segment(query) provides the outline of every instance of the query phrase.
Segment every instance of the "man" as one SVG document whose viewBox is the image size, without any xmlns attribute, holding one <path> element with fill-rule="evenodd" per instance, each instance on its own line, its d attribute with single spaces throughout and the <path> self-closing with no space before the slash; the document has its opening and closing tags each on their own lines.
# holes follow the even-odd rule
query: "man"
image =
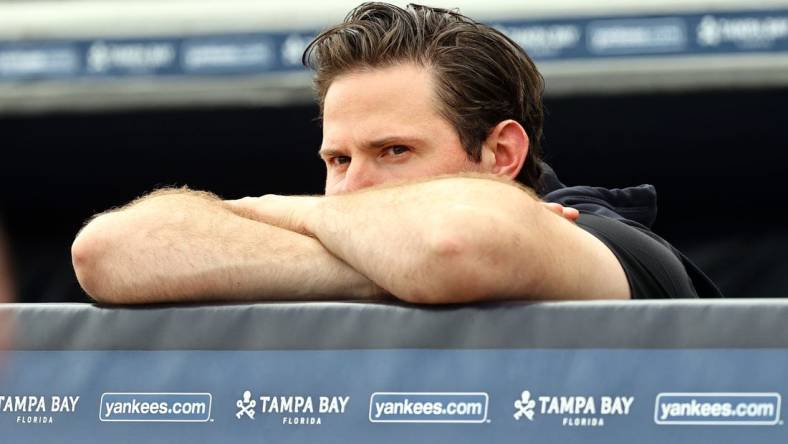
<svg viewBox="0 0 788 444">
<path fill-rule="evenodd" d="M 714 296 L 713 287 L 675 250 L 638 223 L 653 220 L 654 190 L 648 187 L 623 190 L 565 188 L 539 157 L 543 115 L 541 103 L 542 80 L 530 58 L 504 35 L 454 12 L 412 5 L 405 9 L 373 2 L 354 9 L 343 23 L 322 33 L 305 51 L 304 62 L 314 69 L 323 123 L 321 154 L 327 169 L 325 196 L 270 196 L 223 201 L 208 193 L 185 190 L 161 190 L 92 220 L 80 233 L 71 248 L 74 267 L 82 287 L 97 301 L 127 303 L 221 300 L 375 298 L 391 296 L 413 303 L 447 303 L 507 299 L 577 299 L 667 297 L 697 297 L 697 287 Z M 546 208 L 539 199 L 575 205 L 585 213 L 574 223 L 559 215 L 561 206 Z"/>
</svg>

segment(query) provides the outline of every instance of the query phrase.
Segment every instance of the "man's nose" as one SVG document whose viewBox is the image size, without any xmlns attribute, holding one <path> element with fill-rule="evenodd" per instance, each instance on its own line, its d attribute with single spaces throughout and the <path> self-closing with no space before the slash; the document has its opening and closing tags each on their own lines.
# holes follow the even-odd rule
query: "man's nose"
<svg viewBox="0 0 788 444">
<path fill-rule="evenodd" d="M 382 180 L 380 173 L 376 169 L 374 165 L 361 159 L 353 159 L 350 164 L 345 174 L 343 192 L 351 192 L 379 184 Z"/>
</svg>

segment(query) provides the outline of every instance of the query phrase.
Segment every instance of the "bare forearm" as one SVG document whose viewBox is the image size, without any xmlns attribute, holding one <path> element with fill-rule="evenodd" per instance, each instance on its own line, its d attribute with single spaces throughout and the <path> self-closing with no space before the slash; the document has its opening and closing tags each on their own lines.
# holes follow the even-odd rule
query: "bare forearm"
<svg viewBox="0 0 788 444">
<path fill-rule="evenodd" d="M 127 208 L 100 216 L 88 225 L 79 235 L 72 250 L 75 269 L 83 288 L 97 300 L 130 303 L 199 300 L 297 299 L 320 297 L 368 297 L 377 293 L 370 281 L 324 249 L 318 241 L 303 235 L 248 219 L 232 212 L 220 201 L 200 193 L 170 193 L 142 200 Z"/>
<path fill-rule="evenodd" d="M 464 265 L 472 247 L 473 262 L 495 262 L 495 256 L 481 257 L 476 254 L 485 251 L 477 246 L 480 232 L 486 234 L 498 227 L 500 210 L 491 203 L 505 193 L 520 196 L 518 211 L 528 213 L 537 200 L 509 184 L 504 184 L 482 178 L 466 177 L 454 177 L 426 181 L 338 196 L 324 198 L 309 219 L 307 230 L 315 235 L 328 249 L 365 275 L 398 297 L 415 302 L 425 302 L 434 297 L 440 298 L 448 291 L 460 301 L 464 291 L 468 290 L 467 279 L 455 280 L 464 287 L 454 288 L 451 284 L 457 265 Z"/>
</svg>

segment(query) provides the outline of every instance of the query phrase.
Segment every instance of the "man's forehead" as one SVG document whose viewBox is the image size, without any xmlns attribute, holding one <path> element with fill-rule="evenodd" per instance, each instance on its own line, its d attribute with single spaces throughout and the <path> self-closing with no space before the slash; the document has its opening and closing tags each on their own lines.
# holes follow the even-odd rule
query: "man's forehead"
<svg viewBox="0 0 788 444">
<path fill-rule="evenodd" d="M 413 65 L 406 64 L 355 72 L 337 77 L 328 89 L 324 102 L 323 123 L 324 146 L 349 143 L 348 139 L 352 138 L 354 144 L 372 145 L 388 137 L 408 137 L 421 136 L 437 118 L 441 118 L 436 105 L 429 73 L 423 68 Z"/>
</svg>

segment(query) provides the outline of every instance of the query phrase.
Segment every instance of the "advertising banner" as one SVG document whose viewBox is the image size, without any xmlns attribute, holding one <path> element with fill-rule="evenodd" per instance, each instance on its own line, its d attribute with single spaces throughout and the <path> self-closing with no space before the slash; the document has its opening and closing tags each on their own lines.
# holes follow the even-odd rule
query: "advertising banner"
<svg viewBox="0 0 788 444">
<path fill-rule="evenodd" d="M 301 59 L 304 50 L 320 29 L 287 32 L 226 33 L 172 37 L 141 36 L 137 38 L 115 38 L 107 36 L 69 40 L 44 40 L 0 41 L 0 81 L 25 81 L 83 79 L 88 80 L 136 78 L 200 77 L 272 74 L 304 71 Z M 589 60 L 593 59 L 776 53 L 788 51 L 788 9 L 669 14 L 524 20 L 506 20 L 489 23 L 520 45 L 537 61 Z"/>
<path fill-rule="evenodd" d="M 775 443 L 788 439 L 783 422 L 782 395 L 788 392 L 788 351 L 775 349 L 653 350 L 570 349 L 448 350 L 391 349 L 387 350 L 204 351 L 12 351 L 4 354 L 0 378 L 0 425 L 4 442 L 136 442 L 159 443 L 184 442 L 297 442 L 352 443 L 452 442 L 457 443 L 504 442 Z"/>
</svg>

